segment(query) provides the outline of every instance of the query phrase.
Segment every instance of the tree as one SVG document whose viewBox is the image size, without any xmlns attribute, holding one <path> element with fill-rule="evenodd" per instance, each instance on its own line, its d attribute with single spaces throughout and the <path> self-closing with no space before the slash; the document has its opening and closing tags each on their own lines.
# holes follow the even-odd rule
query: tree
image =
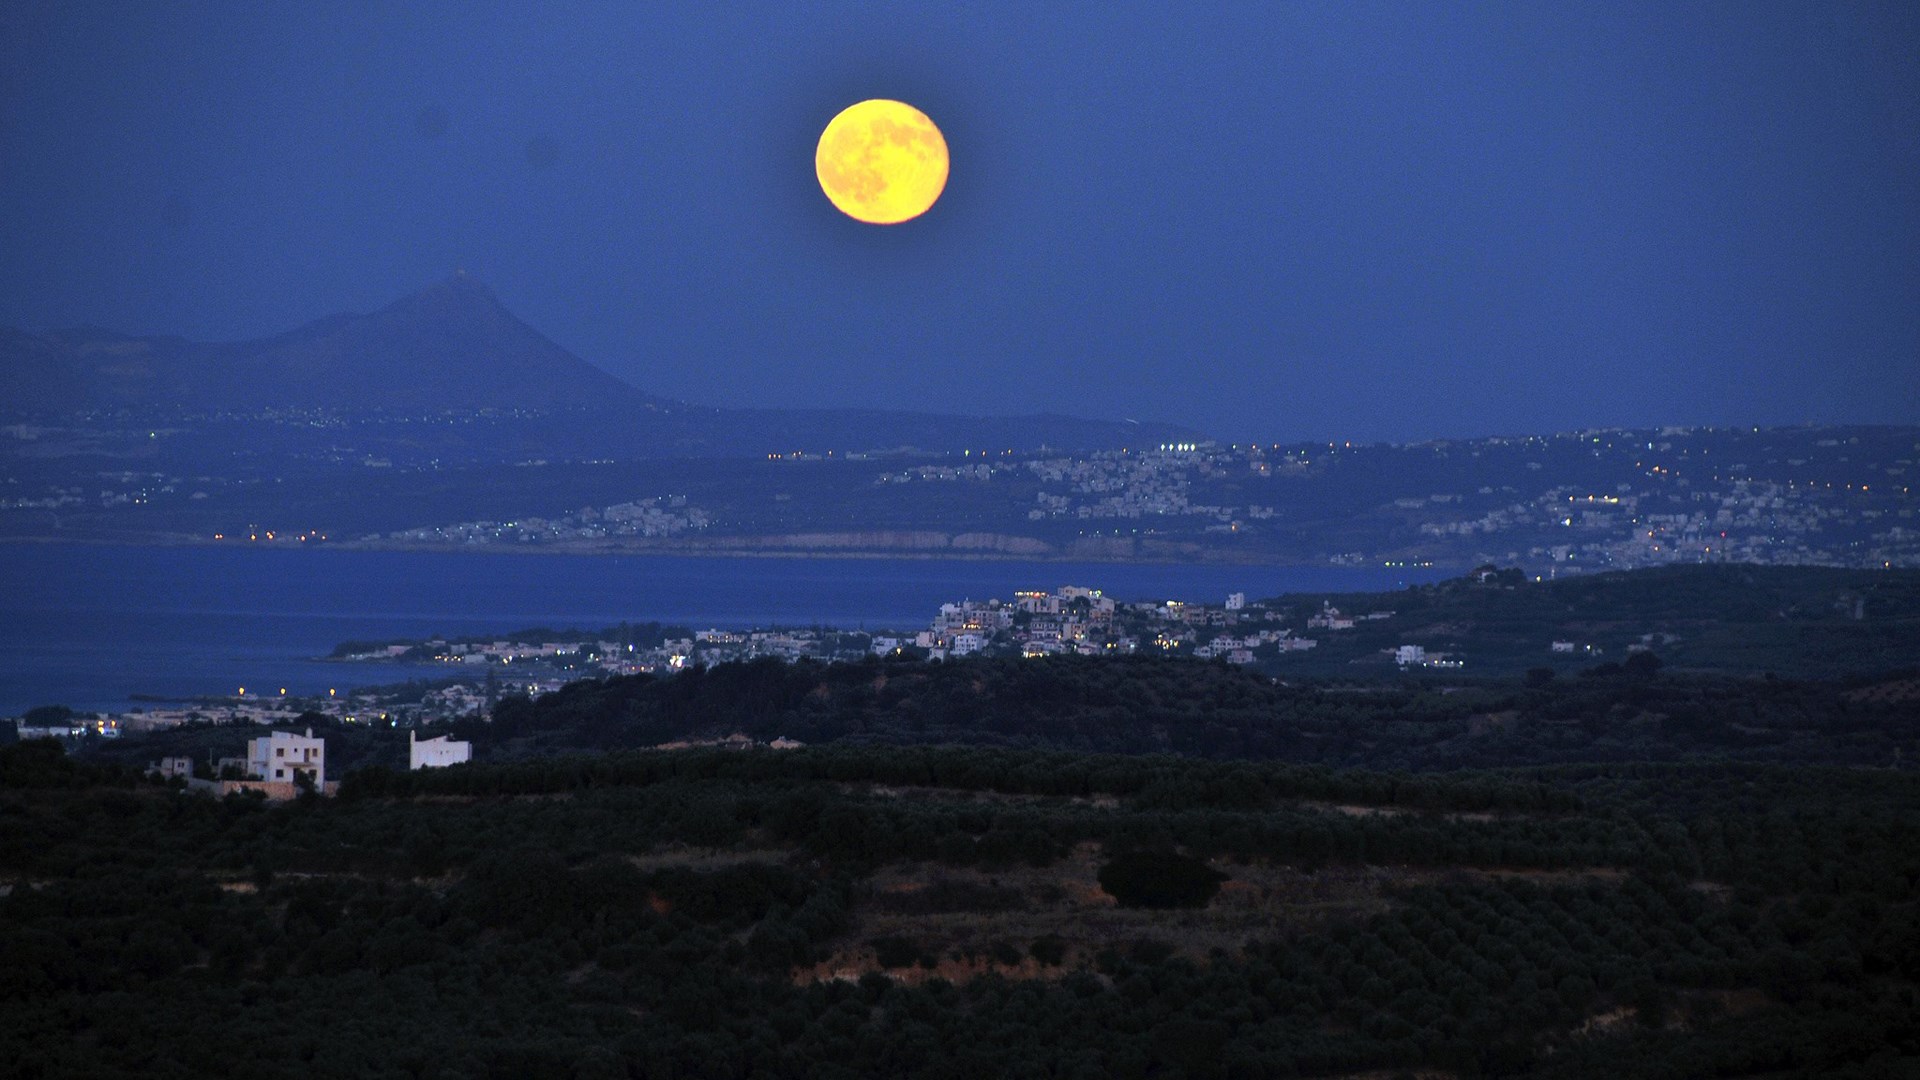
<svg viewBox="0 0 1920 1080">
<path fill-rule="evenodd" d="M 45 705 L 29 709 L 21 717 L 22 726 L 31 727 L 47 727 L 65 724 L 77 715 L 72 708 L 62 705 Z"/>
<path fill-rule="evenodd" d="M 69 759 L 60 743 L 53 738 L 40 738 L 0 747 L 0 788 L 36 788 L 80 786 L 85 782 L 81 770 Z"/>
<path fill-rule="evenodd" d="M 1098 879 L 1103 889 L 1115 898 L 1122 907 L 1155 908 L 1202 908 L 1212 900 L 1227 877 L 1198 860 L 1173 852 L 1139 851 L 1116 856 L 1099 870 Z"/>
</svg>

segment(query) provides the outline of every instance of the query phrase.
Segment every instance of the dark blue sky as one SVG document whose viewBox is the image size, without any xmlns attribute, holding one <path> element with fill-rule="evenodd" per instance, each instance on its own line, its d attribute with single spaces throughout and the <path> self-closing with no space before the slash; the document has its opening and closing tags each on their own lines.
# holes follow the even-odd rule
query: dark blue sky
<svg viewBox="0 0 1920 1080">
<path fill-rule="evenodd" d="M 1614 425 L 1920 421 L 1920 12 L 1914 3 L 1220 3 L 955 4 L 103 3 L 14 0 L 0 9 L 0 322 L 41 330 L 82 323 L 216 340 L 266 335 L 339 310 L 371 310 L 462 267 L 491 285 L 511 310 L 586 359 L 655 392 L 720 405 L 858 405 L 982 413 L 1053 411 L 1186 422 L 1225 438 L 1409 439 Z M 955 159 L 946 196 L 925 218 L 889 229 L 843 219 L 818 192 L 810 156 L 820 128 L 844 105 L 875 95 L 910 101 L 943 127 Z"/>
</svg>

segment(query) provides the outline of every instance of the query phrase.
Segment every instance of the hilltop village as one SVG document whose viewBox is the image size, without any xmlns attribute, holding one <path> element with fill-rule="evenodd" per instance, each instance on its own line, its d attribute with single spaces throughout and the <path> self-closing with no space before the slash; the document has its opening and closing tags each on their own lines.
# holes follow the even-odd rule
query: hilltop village
<svg viewBox="0 0 1920 1080">
<path fill-rule="evenodd" d="M 1328 606 L 1293 627 L 1286 613 L 1234 593 L 1218 605 L 1180 601 L 1122 602 L 1094 588 L 1063 586 L 1053 591 L 1017 591 L 1012 598 L 945 602 L 923 630 L 858 632 L 816 627 L 737 630 L 666 628 L 653 635 L 610 630 L 594 635 L 514 635 L 492 640 L 436 638 L 421 642 L 394 642 L 338 654 L 347 662 L 435 662 L 463 675 L 459 682 L 425 693 L 420 706 L 423 719 L 480 713 L 502 693 L 547 693 L 573 677 L 669 672 L 693 666 L 756 659 L 851 661 L 870 655 L 939 659 L 982 656 L 1122 655 L 1145 652 L 1247 663 L 1315 648 L 1319 640 L 1304 633 L 1352 629 L 1359 620 L 1390 618 L 1391 611 L 1350 614 Z M 1447 659 L 1416 648 L 1395 659 L 1402 664 L 1448 664 Z"/>
<path fill-rule="evenodd" d="M 924 630 L 855 632 L 824 628 L 665 630 L 649 642 L 621 641 L 616 630 L 593 636 L 545 635 L 534 641 L 524 634 L 492 640 L 433 639 L 423 642 L 397 642 L 340 656 L 349 662 L 436 662 L 460 671 L 460 680 L 423 693 L 418 706 L 349 704 L 345 718 L 378 709 L 382 718 L 423 721 L 482 714 L 504 693 L 545 694 L 574 678 L 670 672 L 696 666 L 768 658 L 786 661 L 855 661 L 871 656 L 936 660 L 974 656 L 1007 657 L 1167 655 L 1246 665 L 1315 649 L 1323 637 L 1393 617 L 1391 610 L 1346 611 L 1327 603 L 1305 617 L 1234 592 L 1217 605 L 1179 600 L 1120 602 L 1091 587 L 1063 586 L 1051 591 L 1019 591 L 1011 598 L 944 602 Z M 1399 669 L 1460 669 L 1464 661 L 1416 643 L 1379 649 L 1378 661 Z"/>
<path fill-rule="evenodd" d="M 1243 665 L 1314 649 L 1323 637 L 1391 616 L 1391 611 L 1348 612 L 1326 605 L 1304 618 L 1235 593 L 1216 605 L 1176 600 L 1125 603 L 1092 588 L 1065 585 L 1053 591 L 1017 591 L 1012 598 L 944 602 L 923 630 L 865 632 L 822 628 L 709 629 L 620 627 L 592 633 L 542 630 L 493 637 L 342 644 L 332 658 L 343 663 L 433 664 L 444 669 L 444 677 L 309 696 L 245 688 L 231 697 L 143 707 L 121 714 L 86 715 L 58 708 L 20 719 L 20 737 L 107 737 L 197 723 L 282 725 L 319 717 L 345 724 L 414 727 L 488 713 L 494 703 L 510 694 L 539 697 L 579 678 L 671 672 L 695 666 L 756 659 L 854 661 L 871 655 L 939 659 L 973 656 L 1029 657 L 1149 654 L 1193 657 Z M 1401 667 L 1460 667 L 1460 661 L 1415 644 L 1384 650 L 1380 659 Z"/>
</svg>

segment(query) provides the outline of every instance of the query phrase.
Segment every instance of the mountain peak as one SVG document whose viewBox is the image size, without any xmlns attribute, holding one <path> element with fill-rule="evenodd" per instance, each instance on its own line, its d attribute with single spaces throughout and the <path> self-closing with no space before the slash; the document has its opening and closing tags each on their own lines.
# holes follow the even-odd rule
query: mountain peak
<svg viewBox="0 0 1920 1080">
<path fill-rule="evenodd" d="M 336 315 L 270 338 L 211 346 L 169 338 L 130 338 L 99 331 L 48 338 L 38 354 L 13 346 L 23 366 L 48 369 L 47 379 L 0 379 L 0 387 L 19 382 L 17 399 L 28 409 L 155 405 L 250 407 L 318 407 L 350 410 L 575 409 L 657 401 L 566 351 L 509 312 L 486 285 L 462 270 L 367 315 Z"/>
<path fill-rule="evenodd" d="M 428 287 L 425 291 L 444 290 L 453 294 L 478 297 L 497 303 L 497 299 L 490 287 L 463 269 L 459 269 L 442 281 Z"/>
<path fill-rule="evenodd" d="M 389 304 L 382 312 L 414 310 L 463 311 L 511 316 L 500 303 L 492 289 L 478 279 L 461 270 L 446 278 L 428 285 Z"/>
</svg>

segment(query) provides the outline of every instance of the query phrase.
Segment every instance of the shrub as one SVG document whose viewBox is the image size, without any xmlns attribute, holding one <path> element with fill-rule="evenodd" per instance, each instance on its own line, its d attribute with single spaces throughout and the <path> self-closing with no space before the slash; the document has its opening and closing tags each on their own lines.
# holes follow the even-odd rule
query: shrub
<svg viewBox="0 0 1920 1080">
<path fill-rule="evenodd" d="M 1099 884 L 1123 907 L 1167 909 L 1204 907 L 1213 899 L 1227 876 L 1190 857 L 1171 852 L 1138 851 L 1118 855 L 1106 863 L 1098 873 Z"/>
<path fill-rule="evenodd" d="M 875 951 L 877 960 L 883 968 L 894 969 L 910 967 L 917 963 L 922 951 L 911 941 L 896 935 L 874 939 L 871 943 Z"/>
</svg>

